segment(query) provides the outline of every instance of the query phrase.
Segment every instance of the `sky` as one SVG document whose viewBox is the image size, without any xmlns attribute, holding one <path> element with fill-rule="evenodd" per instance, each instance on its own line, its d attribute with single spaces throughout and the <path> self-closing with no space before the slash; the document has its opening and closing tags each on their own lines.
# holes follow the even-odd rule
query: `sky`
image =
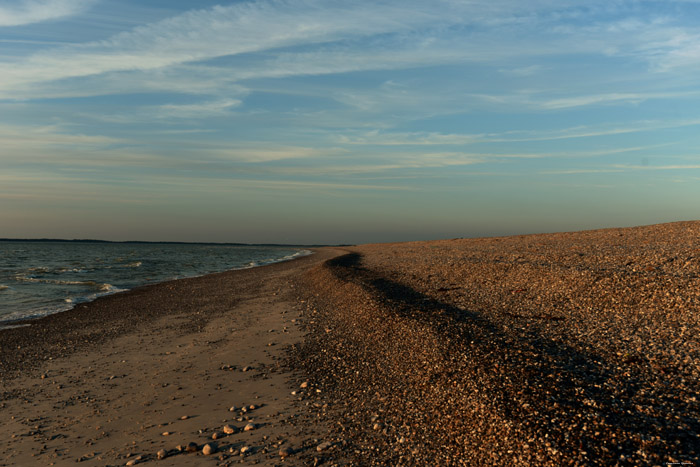
<svg viewBox="0 0 700 467">
<path fill-rule="evenodd" d="M 227 2 L 164 0 L 0 0 L 0 237 L 288 243 L 365 243 L 566 231 L 700 219 L 700 0 L 397 0 L 260 0 Z"/>
</svg>

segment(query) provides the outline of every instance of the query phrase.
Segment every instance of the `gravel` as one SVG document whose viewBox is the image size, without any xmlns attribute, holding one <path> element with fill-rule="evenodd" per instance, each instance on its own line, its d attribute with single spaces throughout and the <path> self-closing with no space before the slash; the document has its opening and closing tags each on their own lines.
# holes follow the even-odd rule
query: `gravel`
<svg viewBox="0 0 700 467">
<path fill-rule="evenodd" d="M 306 308 L 301 321 L 309 333 L 305 344 L 292 353 L 290 362 L 308 375 L 309 385 L 319 389 L 303 396 L 320 421 L 334 427 L 329 437 L 342 444 L 342 456 L 354 465 L 521 465 L 525 466 L 600 465 L 663 465 L 674 462 L 697 462 L 700 452 L 700 221 L 632 228 L 498 238 L 468 239 L 348 247 L 347 254 L 326 262 L 299 280 Z"/>
</svg>

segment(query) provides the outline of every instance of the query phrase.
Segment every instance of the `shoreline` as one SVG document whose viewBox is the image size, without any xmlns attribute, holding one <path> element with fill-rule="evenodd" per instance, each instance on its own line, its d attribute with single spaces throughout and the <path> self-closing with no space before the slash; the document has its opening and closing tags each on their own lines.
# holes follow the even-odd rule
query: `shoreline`
<svg viewBox="0 0 700 467">
<path fill-rule="evenodd" d="M 307 269 L 336 254 L 333 250 L 324 250 L 291 261 L 144 286 L 98 299 L 74 310 L 34 320 L 33 326 L 7 330 L 0 334 L 1 411 L 5 422 L 0 427 L 0 465 L 73 465 L 76 461 L 88 465 L 125 465 L 131 461 L 138 464 L 156 460 L 161 449 L 167 457 L 159 465 L 188 465 L 232 463 L 243 459 L 256 460 L 266 465 L 280 465 L 280 451 L 289 447 L 292 453 L 284 465 L 307 465 L 323 435 L 322 424 L 310 423 L 308 414 L 301 407 L 300 397 L 290 395 L 305 379 L 286 364 L 288 349 L 303 341 L 295 280 Z M 198 444 L 196 453 L 179 452 L 177 448 L 192 442 Z M 207 444 L 216 447 L 216 454 L 203 455 L 202 448 Z M 243 429 L 251 423 L 254 429 Z"/>
<path fill-rule="evenodd" d="M 239 268 L 176 279 L 144 284 L 126 290 L 99 296 L 90 301 L 79 303 L 69 309 L 41 316 L 7 321 L 13 327 L 6 329 L 0 329 L 0 340 L 3 344 L 0 348 L 0 373 L 4 378 L 12 377 L 13 369 L 3 364 L 8 360 L 7 353 L 11 351 L 9 341 L 21 341 L 44 347 L 47 343 L 47 339 L 55 339 L 62 341 L 61 337 L 79 328 L 93 327 L 98 328 L 109 325 L 111 320 L 123 324 L 125 316 L 117 317 L 113 316 L 113 310 L 117 309 L 127 314 L 130 321 L 149 321 L 167 313 L 162 306 L 153 308 L 150 304 L 144 306 L 140 301 L 143 296 L 153 301 L 155 296 L 162 297 L 178 291 L 178 296 L 169 297 L 173 307 L 177 307 L 189 290 L 202 284 L 207 288 L 209 280 L 220 282 L 243 272 L 264 270 L 289 263 L 294 263 L 316 256 L 320 250 L 316 249 L 309 254 L 262 265 Z M 18 363 L 24 368 L 31 366 L 32 360 L 49 360 L 52 355 L 42 355 L 42 357 L 22 356 L 18 358 Z M 114 337 L 128 331 L 124 326 L 110 330 L 105 337 Z M 70 354 L 70 348 L 65 351 L 56 357 Z M 74 349 L 82 348 L 79 342 L 71 342 L 77 345 Z M 139 310 L 144 308 L 149 310 L 142 314 Z M 36 328 L 34 332 L 27 332 L 32 328 Z"/>
<path fill-rule="evenodd" d="M 2 412 L 9 420 L 0 429 L 1 465 L 40 464 L 124 465 L 142 455 L 138 463 L 155 462 L 159 448 L 169 456 L 157 465 L 413 465 L 634 466 L 681 462 L 696 466 L 700 447 L 700 221 L 569 233 L 326 248 L 293 261 L 158 284 L 103 298 L 72 314 L 47 320 L 40 329 L 25 328 L 1 332 Z M 23 347 L 42 337 L 39 346 L 65 352 L 51 361 L 35 348 L 31 353 Z M 175 446 L 197 441 L 198 453 L 180 453 Z M 222 448 L 212 457 L 201 453 L 205 441 Z M 4 339 L 5 333 L 26 337 L 27 341 Z M 235 432 L 217 437 L 225 424 Z M 256 430 L 242 431 L 252 419 Z M 16 349 L 25 356 L 11 362 Z"/>
<path fill-rule="evenodd" d="M 176 278 L 168 278 L 151 282 L 146 282 L 126 289 L 118 288 L 112 291 L 93 294 L 92 298 L 82 299 L 76 302 L 72 302 L 67 308 L 60 309 L 56 305 L 56 309 L 52 311 L 38 312 L 35 314 L 17 318 L 7 319 L 3 319 L 0 315 L 0 332 L 6 329 L 31 325 L 31 322 L 48 316 L 73 310 L 79 306 L 91 303 L 101 298 L 127 292 L 141 287 L 145 287 L 173 281 L 196 278 L 215 274 L 261 267 L 293 260 L 307 256 L 312 255 L 317 248 L 309 247 L 287 256 L 261 264 L 257 264 L 238 267 L 227 269 L 221 271 L 209 272 Z M 123 242 L 91 241 L 87 243 L 124 243 L 145 244 L 160 244 L 154 242 Z M 190 245 L 218 245 L 220 244 L 192 243 L 162 242 L 161 244 Z M 82 240 L 65 240 L 64 243 L 75 243 L 86 242 Z M 53 241 L 37 240 L 32 243 L 50 243 Z M 258 245 L 230 244 L 232 246 L 256 246 Z"/>
</svg>

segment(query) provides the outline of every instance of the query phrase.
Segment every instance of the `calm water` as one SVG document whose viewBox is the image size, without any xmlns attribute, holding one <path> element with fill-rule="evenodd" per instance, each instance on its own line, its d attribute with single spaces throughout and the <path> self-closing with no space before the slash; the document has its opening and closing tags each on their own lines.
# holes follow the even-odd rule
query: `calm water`
<svg viewBox="0 0 700 467">
<path fill-rule="evenodd" d="M 43 242 L 0 242 L 0 328 L 9 326 L 15 320 L 63 311 L 72 308 L 75 304 L 93 300 L 100 296 L 129 289 L 139 285 L 233 269 L 246 268 L 281 261 L 311 253 L 301 248 L 209 245 L 77 243 Z"/>
</svg>

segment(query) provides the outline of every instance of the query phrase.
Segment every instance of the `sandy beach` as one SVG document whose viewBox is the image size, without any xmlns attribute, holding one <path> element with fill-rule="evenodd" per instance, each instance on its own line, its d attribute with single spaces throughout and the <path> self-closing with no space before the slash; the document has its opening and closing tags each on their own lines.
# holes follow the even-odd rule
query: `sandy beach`
<svg viewBox="0 0 700 467">
<path fill-rule="evenodd" d="M 307 269 L 336 254 L 331 250 L 294 261 L 160 284 L 102 298 L 67 312 L 32 322 L 30 326 L 0 332 L 1 391 L 0 466 L 76 465 L 119 466 L 156 462 L 160 465 L 227 465 L 241 461 L 266 465 L 310 465 L 321 453 L 316 448 L 325 441 L 326 429 L 306 408 L 305 392 L 314 390 L 299 388 L 306 380 L 302 372 L 293 372 L 287 364 L 289 347 L 301 343 L 304 335 L 299 325 L 302 315 L 295 282 Z M 205 457 L 201 449 L 209 443 L 217 451 Z M 279 452 L 288 448 L 291 456 L 283 462 Z M 195 453 L 185 451 L 189 442 L 197 444 Z M 160 450 L 165 450 L 165 459 L 157 459 Z"/>
<path fill-rule="evenodd" d="M 369 245 L 320 249 L 312 256 L 268 266 L 164 283 L 110 296 L 23 327 L 1 332 L 2 412 L 0 465 L 131 465 L 143 463 L 158 465 L 465 465 L 580 466 L 698 464 L 700 443 L 700 221 L 632 228 L 494 238 Z M 216 450 L 207 456 L 201 450 L 206 443 Z M 196 443 L 196 452 L 186 452 L 187 443 Z"/>
</svg>

